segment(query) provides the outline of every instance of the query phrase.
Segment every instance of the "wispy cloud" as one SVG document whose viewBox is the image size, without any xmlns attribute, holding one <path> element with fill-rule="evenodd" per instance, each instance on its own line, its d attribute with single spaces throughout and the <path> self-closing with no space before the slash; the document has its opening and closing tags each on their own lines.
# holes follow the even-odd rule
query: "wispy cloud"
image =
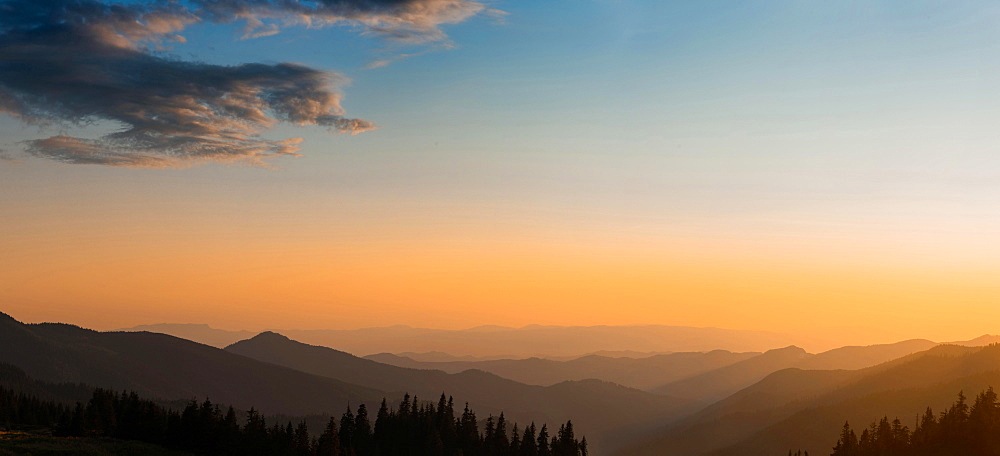
<svg viewBox="0 0 1000 456">
<path fill-rule="evenodd" d="M 382 68 L 389 66 L 397 61 L 413 57 L 419 56 L 429 51 L 431 49 L 425 49 L 425 50 L 413 53 L 398 53 L 392 54 L 387 52 L 385 57 L 372 61 L 365 65 L 363 68 L 367 70 Z"/>
<path fill-rule="evenodd" d="M 369 32 L 397 40 L 418 43 L 443 40 L 445 36 L 440 25 L 458 23 L 489 9 L 481 3 L 468 0 L 230 0 L 195 0 L 194 4 L 201 8 L 201 14 L 213 21 L 222 22 L 241 20 L 246 23 L 245 36 L 254 36 L 260 29 L 277 30 L 278 24 L 291 25 L 323 26 L 346 22 L 365 26 Z"/>
<path fill-rule="evenodd" d="M 334 132 L 356 134 L 376 128 L 370 121 L 345 117 L 339 89 L 347 80 L 340 75 L 290 63 L 224 66 L 165 57 L 150 51 L 165 42 L 184 40 L 180 33 L 191 24 L 202 21 L 246 21 L 246 37 L 274 34 L 287 24 L 328 25 L 346 21 L 364 26 L 371 33 L 412 42 L 444 40 L 439 25 L 459 22 L 485 9 L 481 4 L 465 0 L 333 0 L 311 1 L 264 0 L 195 0 L 190 8 L 169 0 L 145 5 L 108 4 L 93 0 L 0 0 L 0 110 L 25 122 L 46 125 L 85 125 L 102 121 L 120 124 L 121 130 L 93 140 L 62 135 L 27 141 L 25 151 L 35 156 L 75 164 L 97 164 L 127 167 L 182 167 L 203 162 L 238 163 L 264 167 L 270 157 L 298 155 L 300 139 L 266 140 L 260 135 L 279 122 L 325 127 Z"/>
</svg>

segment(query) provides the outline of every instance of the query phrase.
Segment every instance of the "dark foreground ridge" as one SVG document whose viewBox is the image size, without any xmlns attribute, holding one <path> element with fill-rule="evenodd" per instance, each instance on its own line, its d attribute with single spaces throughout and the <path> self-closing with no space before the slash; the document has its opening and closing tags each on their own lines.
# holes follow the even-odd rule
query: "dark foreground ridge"
<svg viewBox="0 0 1000 456">
<path fill-rule="evenodd" d="M 482 427 L 474 412 L 466 405 L 460 416 L 456 417 L 453 400 L 442 394 L 437 404 L 419 401 L 406 395 L 397 408 L 390 408 L 384 399 L 372 424 L 365 404 L 359 405 L 355 412 L 349 409 L 338 419 L 331 417 L 318 437 L 311 436 L 306 422 L 269 425 L 256 408 L 240 414 L 232 407 L 223 407 L 207 399 L 200 403 L 192 401 L 180 412 L 143 398 L 134 392 L 117 393 L 106 389 L 94 389 L 89 400 L 69 405 L 63 401 L 42 399 L 36 395 L 10 387 L 15 384 L 28 391 L 68 390 L 66 385 L 51 385 L 31 380 L 14 366 L 0 365 L 7 381 L 0 385 L 0 428 L 15 438 L 0 440 L 0 448 L 18 448 L 18 441 L 33 443 L 30 438 L 50 433 L 60 447 L 83 451 L 95 447 L 108 448 L 107 440 L 133 441 L 156 445 L 168 450 L 217 455 L 358 456 L 421 455 L 474 456 L 588 456 L 587 438 L 577 440 L 570 420 L 551 435 L 547 426 L 531 424 L 522 428 L 516 423 L 510 425 L 502 413 L 497 417 L 489 416 Z M 33 433 L 9 433 L 13 430 L 29 430 Z"/>
<path fill-rule="evenodd" d="M 997 394 L 991 387 L 978 395 L 970 408 L 963 393 L 959 392 L 958 399 L 948 408 L 937 416 L 929 406 L 924 413 L 915 423 L 912 431 L 898 417 L 890 422 L 887 416 L 873 422 L 858 435 L 846 421 L 831 456 L 880 456 L 884 455 L 901 456 L 965 455 L 986 456 L 1000 456 L 1000 405 Z"/>
</svg>

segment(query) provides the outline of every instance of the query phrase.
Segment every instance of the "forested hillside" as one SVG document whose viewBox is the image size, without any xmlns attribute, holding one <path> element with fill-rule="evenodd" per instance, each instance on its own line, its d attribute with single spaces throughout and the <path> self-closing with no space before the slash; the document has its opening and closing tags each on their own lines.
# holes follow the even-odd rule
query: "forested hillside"
<svg viewBox="0 0 1000 456">
<path fill-rule="evenodd" d="M 415 455 L 512 456 L 588 456 L 587 438 L 577 438 L 571 420 L 563 424 L 557 430 L 533 423 L 522 426 L 507 421 L 503 414 L 487 417 L 483 423 L 467 405 L 458 414 L 452 399 L 442 395 L 437 403 L 419 402 L 407 394 L 397 407 L 391 407 L 385 399 L 372 419 L 364 403 L 354 411 L 347 409 L 339 419 L 331 418 L 323 430 L 311 432 L 304 421 L 269 424 L 259 411 L 252 408 L 244 414 L 238 414 L 233 407 L 223 407 L 207 399 L 201 402 L 192 401 L 180 411 L 164 407 L 133 392 L 118 393 L 104 389 L 94 389 L 89 400 L 71 405 L 59 401 L 42 399 L 35 395 L 0 385 L 0 430 L 48 430 L 56 437 L 94 437 L 146 442 L 170 449 L 211 455 L 366 456 Z M 34 389 L 43 391 L 55 386 L 29 381 L 22 383 L 43 387 Z"/>
<path fill-rule="evenodd" d="M 961 455 L 990 456 L 1000 455 L 1000 404 L 997 393 L 991 387 L 977 395 L 970 408 L 964 392 L 959 392 L 957 400 L 949 407 L 936 415 L 930 406 L 915 422 L 912 429 L 897 417 L 891 421 L 885 416 L 857 432 L 846 421 L 831 456 L 916 456 Z"/>
</svg>

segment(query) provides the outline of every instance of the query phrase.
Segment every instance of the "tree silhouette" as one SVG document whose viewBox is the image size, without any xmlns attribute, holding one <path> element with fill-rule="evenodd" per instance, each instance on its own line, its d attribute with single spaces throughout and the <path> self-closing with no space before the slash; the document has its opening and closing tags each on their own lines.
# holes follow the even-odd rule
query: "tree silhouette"
<svg viewBox="0 0 1000 456">
<path fill-rule="evenodd" d="M 1000 401 L 991 387 L 977 395 L 971 408 L 963 391 L 958 393 L 957 400 L 938 416 L 929 407 L 917 418 L 913 432 L 897 418 L 891 421 L 886 416 L 872 423 L 857 436 L 846 422 L 830 456 L 924 456 L 955 455 L 1000 456 Z"/>
<path fill-rule="evenodd" d="M 223 414 L 221 406 L 207 399 L 200 403 L 192 400 L 179 412 L 159 406 L 155 402 L 142 399 L 135 393 L 118 393 L 102 389 L 94 389 L 89 401 L 71 406 L 46 401 L 0 387 L 0 426 L 7 429 L 22 426 L 51 426 L 57 436 L 92 436 L 144 441 L 195 454 L 305 456 L 405 456 L 414 455 L 461 456 L 587 456 L 586 438 L 577 442 L 572 421 L 560 425 L 558 433 L 550 438 L 546 424 L 537 431 L 534 423 L 524 427 L 523 433 L 517 423 L 509 423 L 503 413 L 486 418 L 482 433 L 475 413 L 467 404 L 459 418 L 454 417 L 453 400 L 443 394 L 437 403 L 419 401 L 406 395 L 395 410 L 382 400 L 373 427 L 369 420 L 367 405 L 361 404 L 355 409 L 347 408 L 339 419 L 331 417 L 317 439 L 311 438 L 306 421 L 268 423 L 255 407 L 246 412 L 243 420 L 231 406 Z"/>
</svg>

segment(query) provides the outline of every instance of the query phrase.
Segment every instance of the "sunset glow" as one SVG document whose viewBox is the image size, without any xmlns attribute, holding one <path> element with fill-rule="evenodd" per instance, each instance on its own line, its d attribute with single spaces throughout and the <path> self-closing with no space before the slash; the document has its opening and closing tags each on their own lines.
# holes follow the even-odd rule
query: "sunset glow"
<svg viewBox="0 0 1000 456">
<path fill-rule="evenodd" d="M 956 341 L 995 331 L 1000 312 L 1000 156 L 997 152 L 1000 111 L 1000 11 L 991 3 L 775 3 L 720 9 L 669 2 L 490 2 L 488 6 L 458 0 L 441 3 L 412 23 L 387 25 L 405 41 L 344 27 L 332 10 L 315 12 L 327 25 L 309 29 L 293 22 L 274 30 L 183 16 L 150 24 L 152 34 L 183 34 L 164 45 L 167 53 L 221 65 L 291 60 L 301 84 L 320 84 L 318 71 L 337 72 L 314 112 L 261 104 L 276 117 L 245 128 L 233 149 L 183 158 L 150 150 L 118 153 L 103 164 L 66 164 L 92 153 L 33 140 L 58 134 L 95 138 L 119 128 L 126 117 L 98 117 L 94 125 L 24 123 L 27 114 L 8 107 L 0 122 L 5 161 L 0 161 L 0 296 L 5 310 L 25 321 L 65 320 L 103 330 L 156 322 L 200 322 L 227 329 L 344 328 L 397 325 L 436 328 L 480 326 L 665 324 L 764 330 L 813 336 L 816 347 L 894 341 L 907 336 Z M 113 39 L 101 34 L 94 43 L 139 52 L 146 35 L 133 31 Z M 182 140 L 195 150 L 234 126 L 219 116 L 208 133 Z M 361 134 L 338 136 L 320 127 Z M 390 20 L 376 14 L 359 24 Z"/>
</svg>

